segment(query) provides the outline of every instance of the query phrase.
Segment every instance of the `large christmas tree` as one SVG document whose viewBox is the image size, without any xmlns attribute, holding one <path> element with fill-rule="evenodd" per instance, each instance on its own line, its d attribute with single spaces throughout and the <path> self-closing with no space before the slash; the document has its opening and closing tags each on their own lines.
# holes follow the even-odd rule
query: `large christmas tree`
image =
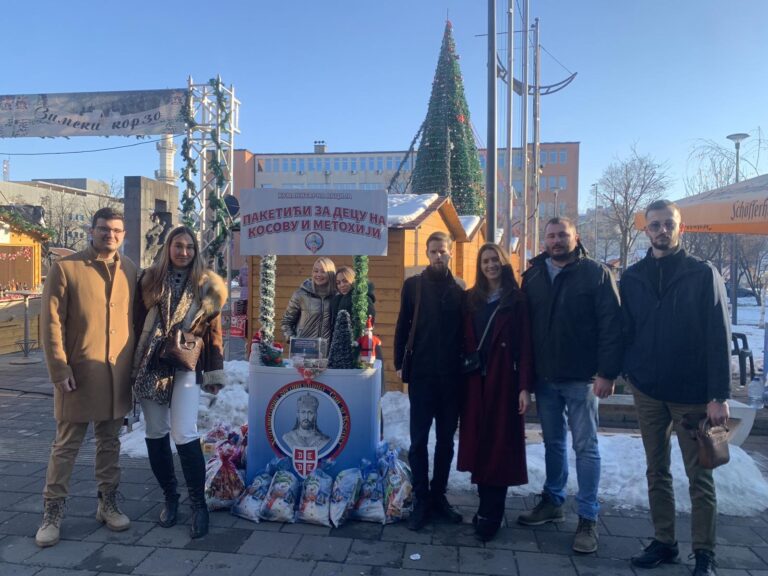
<svg viewBox="0 0 768 576">
<path fill-rule="evenodd" d="M 485 207 L 482 173 L 469 119 L 469 111 L 464 92 L 463 82 L 452 33 L 452 26 L 449 20 L 446 25 L 426 118 L 422 128 L 422 133 L 412 180 L 412 191 L 418 194 L 434 193 L 451 196 L 459 214 L 466 215 L 483 215 Z"/>
</svg>

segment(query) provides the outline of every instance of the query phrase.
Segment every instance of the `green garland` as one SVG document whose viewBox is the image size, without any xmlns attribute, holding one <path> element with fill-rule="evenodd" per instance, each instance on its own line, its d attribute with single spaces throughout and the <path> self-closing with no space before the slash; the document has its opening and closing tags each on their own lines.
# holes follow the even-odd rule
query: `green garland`
<svg viewBox="0 0 768 576">
<path fill-rule="evenodd" d="M 368 256 L 354 256 L 354 268 L 355 278 L 352 295 L 352 332 L 355 340 L 362 337 L 365 329 L 368 315 Z"/>
<path fill-rule="evenodd" d="M 4 208 L 0 208 L 0 220 L 8 224 L 14 228 L 25 233 L 41 236 L 43 240 L 50 240 L 56 236 L 56 232 L 54 229 L 38 225 L 31 222 L 16 212 Z"/>
<path fill-rule="evenodd" d="M 261 339 L 261 343 L 271 345 L 274 341 L 275 319 L 275 293 L 277 256 L 273 255 L 263 255 L 260 261 L 259 284 L 259 315 Z"/>
</svg>

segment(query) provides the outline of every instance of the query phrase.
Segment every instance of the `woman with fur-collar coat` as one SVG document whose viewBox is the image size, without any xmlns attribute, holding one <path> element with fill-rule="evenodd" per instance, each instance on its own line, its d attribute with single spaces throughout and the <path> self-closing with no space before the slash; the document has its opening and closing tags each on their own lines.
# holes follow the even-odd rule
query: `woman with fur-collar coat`
<svg viewBox="0 0 768 576">
<path fill-rule="evenodd" d="M 221 277 L 206 268 L 194 232 L 182 226 L 170 231 L 156 263 L 142 273 L 135 300 L 134 321 L 138 342 L 133 361 L 133 393 L 141 404 L 145 419 L 147 449 L 152 470 L 165 495 L 165 503 L 158 523 L 165 528 L 176 524 L 179 497 L 170 443 L 171 437 L 175 443 L 188 489 L 193 513 L 190 531 L 192 538 L 203 537 L 208 531 L 208 513 L 204 495 L 205 463 L 200 444 L 197 424 L 200 389 L 216 395 L 226 382 L 223 367 L 223 341 L 221 323 L 221 311 L 227 298 L 227 287 Z M 175 327 L 198 336 L 204 341 L 195 372 L 171 367 L 158 359 L 160 347 Z"/>
</svg>

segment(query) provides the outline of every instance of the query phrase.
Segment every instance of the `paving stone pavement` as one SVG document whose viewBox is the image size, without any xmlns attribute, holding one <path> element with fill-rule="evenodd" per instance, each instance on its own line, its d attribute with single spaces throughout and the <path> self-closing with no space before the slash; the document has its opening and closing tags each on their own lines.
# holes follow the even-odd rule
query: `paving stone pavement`
<svg viewBox="0 0 768 576">
<path fill-rule="evenodd" d="M 431 524 L 419 533 L 409 532 L 402 523 L 384 526 L 351 522 L 339 529 L 298 524 L 252 523 L 223 512 L 211 513 L 211 532 L 206 538 L 192 541 L 187 534 L 188 508 L 182 505 L 181 524 L 166 530 L 155 524 L 162 498 L 145 459 L 124 458 L 121 490 L 124 496 L 123 508 L 133 520 L 129 531 L 112 533 L 95 520 L 96 492 L 92 469 L 94 446 L 89 434 L 76 464 L 60 544 L 44 550 L 34 544 L 34 534 L 40 522 L 45 468 L 54 430 L 51 387 L 43 364 L 19 366 L 8 363 L 14 356 L 0 356 L 0 576 L 88 576 L 118 574 L 157 576 L 357 576 L 538 575 L 619 576 L 627 575 L 680 576 L 691 575 L 689 515 L 679 515 L 681 562 L 651 571 L 634 570 L 627 560 L 646 543 L 653 532 L 647 512 L 604 505 L 599 522 L 600 548 L 595 555 L 579 555 L 570 551 L 576 516 L 569 502 L 568 522 L 527 529 L 514 523 L 519 512 L 533 506 L 533 498 L 511 498 L 507 500 L 506 523 L 495 540 L 484 545 L 474 540 L 469 521 L 477 506 L 476 496 L 468 492 L 448 494 L 464 515 L 465 523 L 459 525 Z M 720 576 L 768 576 L 768 521 L 765 514 L 747 518 L 719 516 L 717 552 Z M 768 463 L 768 437 L 751 437 L 744 447 Z"/>
</svg>

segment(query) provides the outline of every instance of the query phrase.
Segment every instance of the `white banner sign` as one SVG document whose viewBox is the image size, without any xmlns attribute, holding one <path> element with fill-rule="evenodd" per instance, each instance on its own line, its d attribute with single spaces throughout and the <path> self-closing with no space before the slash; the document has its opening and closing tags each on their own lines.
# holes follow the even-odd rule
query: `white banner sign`
<svg viewBox="0 0 768 576">
<path fill-rule="evenodd" d="M 11 95 L 0 95 L 0 138 L 13 137 L 109 136 L 113 135 L 134 136 L 168 134 L 180 134 L 186 130 L 182 110 L 187 98 L 187 89 L 169 89 L 167 90 Z"/>
<path fill-rule="evenodd" d="M 387 195 L 385 190 L 317 190 L 251 189 L 241 191 L 241 226 L 240 243 L 242 255 L 387 255 Z"/>
</svg>

